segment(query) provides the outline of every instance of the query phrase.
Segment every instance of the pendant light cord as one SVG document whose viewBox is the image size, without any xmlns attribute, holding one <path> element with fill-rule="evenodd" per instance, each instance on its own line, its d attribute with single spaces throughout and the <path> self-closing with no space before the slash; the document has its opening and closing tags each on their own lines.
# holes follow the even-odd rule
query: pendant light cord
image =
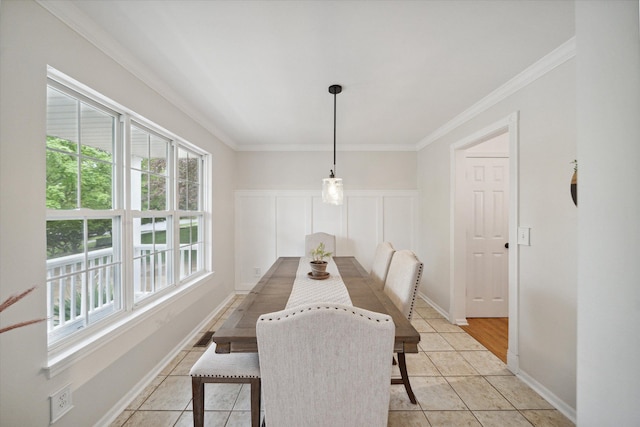
<svg viewBox="0 0 640 427">
<path fill-rule="evenodd" d="M 333 134 L 334 146 L 333 166 L 334 164 L 333 172 L 333 176 L 337 175 L 336 164 L 336 104 L 337 106 L 336 97 L 337 93 L 334 93 L 334 130 Z"/>
</svg>

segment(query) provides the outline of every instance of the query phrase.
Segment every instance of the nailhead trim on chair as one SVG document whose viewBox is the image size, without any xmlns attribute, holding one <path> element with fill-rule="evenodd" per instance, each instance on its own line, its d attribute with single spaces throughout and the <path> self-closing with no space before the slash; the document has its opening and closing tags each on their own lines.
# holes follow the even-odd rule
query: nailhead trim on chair
<svg viewBox="0 0 640 427">
<path fill-rule="evenodd" d="M 303 309 L 290 313 L 284 316 L 284 318 L 289 318 L 287 317 L 293 316 L 297 313 L 302 313 L 306 311 L 328 309 L 342 310 L 346 312 L 349 311 L 347 308 L 334 306 L 317 306 L 313 307 L 307 307 Z M 272 318 L 274 317 L 261 317 L 257 320 L 260 322 L 265 321 L 281 320 L 283 317 Z M 366 317 L 361 313 L 356 313 L 355 311 L 351 311 L 352 315 L 357 315 L 361 317 Z M 381 319 L 376 319 L 366 316 L 367 320 L 374 320 L 380 323 Z M 383 320 L 387 322 L 391 320 L 389 317 Z M 415 294 L 414 297 L 415 300 Z"/>
<path fill-rule="evenodd" d="M 410 321 L 412 320 L 412 316 L 418 288 L 421 280 L 421 276 L 423 269 L 423 263 L 420 262 L 417 276 L 416 281 L 417 285 L 415 288 L 412 299 L 409 313 L 408 320 Z M 414 253 L 414 257 L 415 257 L 417 261 L 419 261 L 415 255 Z"/>
<path fill-rule="evenodd" d="M 260 378 L 260 376 L 254 375 L 190 375 L 193 377 L 199 377 L 218 378 Z"/>
</svg>

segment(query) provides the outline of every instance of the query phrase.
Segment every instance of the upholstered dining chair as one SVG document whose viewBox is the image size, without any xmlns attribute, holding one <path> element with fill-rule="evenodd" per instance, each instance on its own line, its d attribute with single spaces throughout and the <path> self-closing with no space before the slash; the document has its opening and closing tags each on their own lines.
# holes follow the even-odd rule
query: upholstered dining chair
<svg viewBox="0 0 640 427">
<path fill-rule="evenodd" d="M 390 395 L 391 366 L 389 362 L 393 354 L 395 326 L 390 316 L 350 306 L 330 303 L 308 304 L 261 316 L 257 321 L 256 332 L 259 353 L 264 406 L 264 421 L 267 426 L 279 427 L 370 426 L 387 426 Z"/>
<path fill-rule="evenodd" d="M 395 250 L 390 242 L 383 242 L 377 245 L 370 273 L 370 277 L 379 285 L 384 286 L 391 261 Z"/>
<path fill-rule="evenodd" d="M 212 343 L 209 347 L 192 367 L 190 373 L 192 380 L 193 414 L 194 427 L 202 427 L 204 423 L 204 395 L 205 383 L 246 383 L 251 385 L 251 427 L 260 427 L 260 411 L 261 383 L 259 362 L 257 353 L 241 353 L 219 354 L 215 352 L 216 344 Z"/>
<path fill-rule="evenodd" d="M 395 251 L 393 255 L 385 283 L 384 291 L 387 295 L 408 320 L 412 319 L 413 309 L 417 291 L 421 277 L 423 265 L 412 251 L 408 250 Z M 402 352 L 397 353 L 398 363 L 401 375 L 400 379 L 394 378 L 391 384 L 404 384 L 405 388 L 410 400 L 413 404 L 417 403 L 409 381 L 406 365 L 405 354 Z"/>
<path fill-rule="evenodd" d="M 335 247 L 336 249 L 336 240 L 335 236 L 327 233 L 321 232 L 316 233 L 310 234 L 305 236 L 305 256 L 310 256 L 310 252 L 317 247 L 320 243 L 324 243 L 326 253 L 327 252 L 331 252 L 334 257 L 336 254 Z"/>
</svg>

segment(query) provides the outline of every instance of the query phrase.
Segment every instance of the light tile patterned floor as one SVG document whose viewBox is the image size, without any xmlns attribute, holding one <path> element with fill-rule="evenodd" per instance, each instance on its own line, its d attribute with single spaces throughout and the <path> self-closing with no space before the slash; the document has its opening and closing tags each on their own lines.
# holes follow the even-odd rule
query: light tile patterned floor
<svg viewBox="0 0 640 427">
<path fill-rule="evenodd" d="M 411 404 L 402 385 L 392 385 L 388 425 L 396 427 L 431 426 L 467 426 L 504 427 L 531 426 L 542 427 L 575 425 L 510 372 L 501 361 L 460 328 L 451 324 L 423 300 L 419 300 L 414 311 L 414 318 L 412 322 L 421 335 L 420 353 L 406 355 L 410 379 L 418 404 Z M 194 339 L 128 407 L 113 423 L 113 427 L 151 426 L 155 427 L 170 426 L 188 427 L 193 425 L 192 414 L 190 369 L 206 348 L 192 346 L 206 330 L 216 330 L 242 300 L 243 296 L 239 296 Z M 220 427 L 250 426 L 249 385 L 231 384 L 206 384 L 205 399 L 205 425 Z M 394 367 L 394 375 L 399 377 L 398 367 Z"/>
</svg>

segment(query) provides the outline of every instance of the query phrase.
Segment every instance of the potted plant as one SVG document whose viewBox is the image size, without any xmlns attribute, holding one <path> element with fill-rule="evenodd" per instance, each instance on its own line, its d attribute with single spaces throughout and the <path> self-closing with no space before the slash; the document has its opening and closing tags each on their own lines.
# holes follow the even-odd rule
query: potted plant
<svg viewBox="0 0 640 427">
<path fill-rule="evenodd" d="M 331 256 L 332 252 L 326 252 L 324 243 L 321 242 L 317 247 L 310 252 L 313 261 L 310 261 L 310 265 L 312 270 L 312 275 L 316 277 L 327 276 L 326 270 L 328 262 L 323 259 L 330 256 Z"/>
</svg>

